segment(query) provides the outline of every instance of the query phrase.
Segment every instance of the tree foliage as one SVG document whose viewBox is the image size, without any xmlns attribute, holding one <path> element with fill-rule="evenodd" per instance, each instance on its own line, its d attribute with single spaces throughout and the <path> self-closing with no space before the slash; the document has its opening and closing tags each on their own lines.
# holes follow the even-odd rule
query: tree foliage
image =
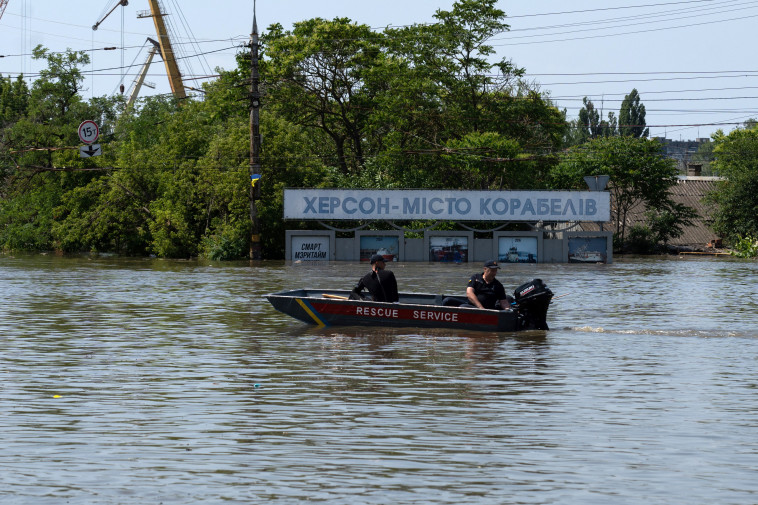
<svg viewBox="0 0 758 505">
<path fill-rule="evenodd" d="M 614 112 L 609 111 L 605 120 L 603 116 L 603 111 L 597 109 L 596 105 L 587 97 L 583 97 L 583 105 L 578 114 L 577 119 L 572 122 L 572 127 L 567 136 L 567 144 L 572 145 L 582 144 L 592 139 L 621 135 L 639 138 L 647 138 L 649 134 L 645 118 L 646 113 L 645 106 L 641 103 L 639 94 L 635 88 L 630 93 L 626 95 L 621 105 L 618 116 Z"/>
<path fill-rule="evenodd" d="M 568 136 L 568 144 L 573 145 L 584 143 L 591 139 L 612 136 L 617 134 L 617 118 L 613 112 L 608 112 L 607 119 L 602 119 L 602 111 L 597 109 L 594 103 L 587 97 L 583 97 L 583 105 L 579 112 L 576 120 L 572 122 L 572 127 Z"/>
<path fill-rule="evenodd" d="M 27 114 L 29 98 L 29 90 L 21 75 L 14 80 L 9 77 L 4 77 L 0 76 L 0 124 L 4 127 L 11 124 Z"/>
<path fill-rule="evenodd" d="M 570 129 L 565 116 L 536 85 L 524 80 L 524 70 L 508 59 L 494 60 L 493 38 L 510 29 L 496 0 L 457 0 L 449 10 L 436 10 L 433 23 L 377 30 L 345 18 L 304 20 L 289 30 L 273 24 L 261 38 L 262 199 L 257 203 L 264 258 L 281 258 L 284 251 L 284 229 L 307 225 L 281 221 L 284 187 L 442 188 L 465 189 L 549 189 L 562 169 L 596 173 L 609 171 L 597 157 L 612 159 L 611 147 L 593 143 L 594 154 L 580 150 L 556 172 L 554 168 Z M 165 95 L 143 99 L 125 111 L 122 96 L 82 97 L 82 69 L 89 61 L 86 53 L 71 51 L 56 54 L 37 46 L 33 55 L 48 65 L 32 83 L 0 77 L 0 249 L 98 251 L 166 257 L 242 258 L 248 254 L 251 229 L 249 210 L 249 60 L 238 54 L 238 68 L 220 72 L 220 78 L 204 86 L 204 99 L 175 100 Z M 87 118 L 100 124 L 103 156 L 79 158 L 77 126 Z M 600 122 L 588 99 L 584 130 L 588 137 L 609 137 L 618 128 L 614 114 Z M 642 180 L 627 181 L 619 175 L 616 181 L 636 195 L 649 193 Z M 622 143 L 620 158 L 611 162 L 623 166 L 623 156 L 639 156 L 641 151 Z"/>
<path fill-rule="evenodd" d="M 646 126 L 646 119 L 645 121 L 646 112 L 644 104 L 640 104 L 640 96 L 636 89 L 632 89 L 630 93 L 626 95 L 622 103 L 619 113 L 619 134 L 623 136 L 629 136 L 637 138 L 647 138 L 649 135 L 649 130 Z"/>
<path fill-rule="evenodd" d="M 521 79 L 524 71 L 506 60 L 489 62 L 494 49 L 487 41 L 508 29 L 503 12 L 495 7 L 495 0 L 466 0 L 454 3 L 451 11 L 437 10 L 434 23 L 373 32 L 369 27 L 341 18 L 330 21 L 318 19 L 296 24 L 291 33 L 274 24 L 265 38 L 266 48 L 265 78 L 269 83 L 269 99 L 276 111 L 320 141 L 314 154 L 342 174 L 331 180 L 351 185 L 389 184 L 406 187 L 480 187 L 484 179 L 493 184 L 544 184 L 541 170 L 528 180 L 504 175 L 513 171 L 516 155 L 559 148 L 565 129 L 564 117 L 547 99 Z M 499 142 L 472 150 L 466 143 L 475 137 L 516 141 L 517 148 L 502 157 Z M 449 155 L 462 149 L 474 164 L 451 166 Z M 472 179 L 463 176 L 475 165 L 488 172 Z M 493 170 L 503 175 L 494 178 Z"/>
<path fill-rule="evenodd" d="M 717 183 L 716 190 L 710 197 L 710 201 L 718 205 L 713 214 L 713 230 L 735 244 L 741 237 L 758 237 L 758 127 L 749 129 L 737 129 L 727 135 L 719 131 L 714 137 L 714 156 L 713 169 L 725 179 Z"/>
<path fill-rule="evenodd" d="M 380 49 L 381 37 L 365 25 L 358 25 L 345 18 L 338 18 L 332 21 L 316 18 L 295 24 L 293 32 L 285 32 L 280 25 L 272 25 L 266 38 L 268 62 L 266 68 L 266 77 L 272 83 L 268 89 L 272 105 L 281 115 L 294 124 L 317 130 L 332 142 L 334 157 L 331 161 L 345 173 L 358 171 L 365 161 L 365 147 L 372 102 L 383 86 L 383 82 L 374 78 L 381 73 L 374 70 L 382 67 L 384 56 Z"/>
<path fill-rule="evenodd" d="M 555 186 L 567 189 L 581 189 L 585 187 L 583 176 L 606 175 L 610 176 L 609 187 L 612 197 L 612 216 L 617 242 L 623 245 L 626 240 L 626 229 L 630 211 L 639 205 L 643 205 L 650 212 L 649 219 L 650 225 L 659 240 L 665 241 L 681 232 L 681 226 L 690 223 L 695 211 L 672 201 L 669 190 L 676 182 L 677 169 L 673 160 L 661 157 L 661 144 L 654 140 L 624 136 L 619 137 L 601 137 L 571 149 L 564 159 L 552 173 Z"/>
</svg>

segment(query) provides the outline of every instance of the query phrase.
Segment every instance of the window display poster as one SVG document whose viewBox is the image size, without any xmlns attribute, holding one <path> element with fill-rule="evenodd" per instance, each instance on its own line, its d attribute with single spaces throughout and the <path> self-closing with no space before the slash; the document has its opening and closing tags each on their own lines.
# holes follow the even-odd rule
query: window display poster
<svg viewBox="0 0 758 505">
<path fill-rule="evenodd" d="M 570 237 L 568 240 L 568 263 L 607 263 L 607 243 L 608 241 L 606 237 Z"/>
<path fill-rule="evenodd" d="M 330 237 L 322 235 L 295 235 L 291 237 L 292 261 L 328 261 L 330 258 Z"/>
<path fill-rule="evenodd" d="M 538 260 L 538 241 L 537 237 L 517 237 L 500 237 L 498 241 L 498 261 L 505 263 L 536 263 Z"/>
<path fill-rule="evenodd" d="M 436 262 L 450 262 L 459 263 L 468 261 L 468 237 L 462 236 L 433 236 L 429 238 L 429 261 Z"/>
<path fill-rule="evenodd" d="M 369 261 L 374 254 L 379 254 L 383 256 L 386 262 L 398 261 L 399 245 L 399 237 L 395 235 L 365 235 L 360 237 L 360 261 Z"/>
</svg>

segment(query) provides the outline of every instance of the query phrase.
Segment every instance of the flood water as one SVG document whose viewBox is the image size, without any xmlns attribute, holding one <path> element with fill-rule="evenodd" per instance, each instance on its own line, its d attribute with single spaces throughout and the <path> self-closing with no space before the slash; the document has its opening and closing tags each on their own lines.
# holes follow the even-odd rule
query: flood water
<svg viewBox="0 0 758 505">
<path fill-rule="evenodd" d="M 275 312 L 261 295 L 289 288 L 349 288 L 369 267 L 357 264 L 212 263 L 139 259 L 0 255 L 0 504 L 186 504 L 195 503 L 464 504 L 758 504 L 758 303 L 756 299 L 758 263 L 727 258 L 620 258 L 612 265 L 512 265 L 497 276 L 509 290 L 537 276 L 557 295 L 547 316 L 551 331 L 501 334 L 437 330 L 368 328 L 315 328 Z M 404 264 L 392 264 L 402 291 L 461 293 L 479 265 Z"/>
</svg>

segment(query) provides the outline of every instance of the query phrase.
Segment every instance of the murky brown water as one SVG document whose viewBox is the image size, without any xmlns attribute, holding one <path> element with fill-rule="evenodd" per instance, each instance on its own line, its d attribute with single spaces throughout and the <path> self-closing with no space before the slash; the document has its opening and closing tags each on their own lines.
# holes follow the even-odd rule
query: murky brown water
<svg viewBox="0 0 758 505">
<path fill-rule="evenodd" d="M 514 265 L 498 275 L 507 288 L 540 276 L 558 296 L 548 315 L 550 333 L 496 334 L 427 330 L 311 327 L 275 312 L 260 295 L 294 287 L 350 288 L 366 265 L 213 264 L 143 259 L 0 256 L 0 503 L 38 504 L 341 503 L 688 504 L 697 503 L 743 504 L 758 503 L 758 303 L 756 299 L 757 263 L 725 259 L 618 259 L 614 265 Z M 402 291 L 461 292 L 477 265 L 392 264 Z"/>
</svg>

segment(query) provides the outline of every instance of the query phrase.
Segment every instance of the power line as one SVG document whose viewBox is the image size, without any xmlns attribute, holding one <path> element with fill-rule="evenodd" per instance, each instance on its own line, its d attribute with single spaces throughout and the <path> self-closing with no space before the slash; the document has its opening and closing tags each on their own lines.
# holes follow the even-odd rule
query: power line
<svg viewBox="0 0 758 505">
<path fill-rule="evenodd" d="M 519 15 L 509 15 L 508 18 L 521 18 L 547 16 L 573 14 L 595 12 L 617 10 L 633 9 L 638 8 L 657 7 L 674 5 L 698 3 L 710 2 L 713 0 L 689 0 L 691 1 L 686 1 L 662 3 L 635 5 L 600 8 L 588 9 L 569 11 L 542 13 Z"/>
<path fill-rule="evenodd" d="M 663 74 L 667 75 L 676 74 L 707 74 L 736 73 L 740 74 L 757 73 L 758 70 L 753 69 L 749 70 L 729 70 L 707 71 L 673 71 L 625 72 L 592 72 L 570 73 L 526 73 L 525 76 L 575 76 L 598 75 L 650 75 Z M 498 74 L 489 74 L 493 76 Z"/>
<path fill-rule="evenodd" d="M 66 52 L 82 53 L 104 51 L 141 49 L 145 46 L 144 45 L 116 46 L 108 46 L 93 48 L 62 51 L 48 51 L 48 54 L 61 55 L 68 53 Z M 224 38 L 220 39 L 210 39 L 198 41 L 182 42 L 172 42 L 172 45 L 202 44 L 224 42 L 234 42 L 235 38 Z M 13 57 L 27 57 L 32 56 L 32 53 L 17 53 L 15 54 L 0 54 L 0 58 Z M 238 45 L 224 47 L 223 50 L 230 49 L 239 48 Z M 246 39 L 242 37 L 238 37 L 240 42 Z M 213 52 L 219 52 L 217 50 Z"/>
<path fill-rule="evenodd" d="M 104 73 L 108 71 L 126 70 L 141 66 L 142 65 L 137 65 L 133 63 L 127 66 L 120 66 L 97 69 L 86 71 L 87 74 L 97 73 L 99 75 L 115 75 Z M 236 48 L 236 46 L 232 46 L 211 51 L 207 51 L 201 54 L 210 54 L 225 51 L 231 48 Z M 193 55 L 189 56 L 183 56 L 175 58 L 178 60 L 197 57 L 200 55 Z M 40 73 L 31 73 L 23 75 L 26 77 L 36 77 L 40 75 Z M 8 76 L 19 75 L 22 75 L 20 74 L 9 73 Z M 156 75 L 156 74 L 146 74 L 149 75 Z M 164 74 L 157 74 L 162 76 Z"/>
<path fill-rule="evenodd" d="M 739 75 L 705 76 L 679 77 L 666 77 L 643 79 L 606 80 L 600 81 L 578 81 L 566 82 L 538 83 L 542 86 L 575 85 L 580 84 L 600 84 L 623 83 L 634 83 L 645 82 L 664 81 L 687 80 L 710 79 L 730 79 L 735 78 L 758 77 L 758 73 L 753 74 Z"/>
<path fill-rule="evenodd" d="M 593 28 L 600 30 L 614 29 L 618 27 L 627 27 L 642 24 L 660 23 L 668 21 L 677 21 L 690 18 L 703 18 L 704 14 L 711 15 L 738 11 L 744 11 L 746 6 L 755 6 L 757 2 L 751 0 L 737 5 L 732 1 L 724 1 L 712 6 L 693 9 L 682 9 L 613 18 L 597 20 L 589 20 L 563 24 L 511 29 L 492 41 L 500 38 L 513 39 L 541 37 L 575 33 L 577 31 L 568 31 L 543 34 L 511 36 L 515 33 L 576 27 Z M 727 4 L 730 8 L 717 7 L 714 7 L 719 4 Z M 636 20 L 647 20 L 643 22 L 631 22 Z M 665 18 L 656 21 L 650 19 Z M 615 26 L 601 27 L 610 24 Z"/>
<path fill-rule="evenodd" d="M 688 101 L 700 101 L 723 100 L 754 100 L 758 99 L 758 96 L 732 96 L 730 97 L 691 97 L 669 98 L 656 98 L 640 100 L 641 103 L 656 102 Z M 603 98 L 603 101 L 610 102 L 623 102 L 623 99 L 611 99 Z M 573 101 L 582 101 L 584 98 L 573 98 L 565 99 L 562 100 Z"/>
<path fill-rule="evenodd" d="M 757 15 L 743 16 L 733 18 L 711 21 L 706 21 L 698 23 L 693 23 L 685 25 L 674 26 L 659 28 L 654 28 L 643 30 L 619 32 L 608 34 L 591 35 L 568 38 L 509 43 L 491 44 L 494 47 L 500 47 L 521 45 L 530 44 L 536 44 L 582 40 L 610 37 L 615 37 L 627 35 L 631 35 L 661 31 L 666 31 L 683 28 L 690 28 L 698 26 L 707 25 L 732 21 L 740 21 L 753 18 L 758 17 L 758 13 Z"/>
<path fill-rule="evenodd" d="M 588 9 L 573 11 L 567 11 L 560 13 L 543 13 L 513 16 L 507 17 L 515 18 L 556 15 L 560 14 L 581 13 L 625 9 L 629 9 L 656 6 L 658 7 L 674 5 L 710 2 L 713 0 L 692 0 L 692 1 L 637 5 L 592 9 Z M 628 25 L 628 17 L 626 18 L 616 18 L 608 20 L 590 21 L 582 22 L 578 24 L 593 24 L 623 21 Z M 82 25 L 71 23 L 63 23 L 58 20 L 50 20 L 42 18 L 34 18 L 40 21 L 49 22 L 58 25 L 63 25 L 84 28 L 89 28 Z M 617 33 L 606 35 L 597 35 L 589 37 L 579 37 L 579 39 L 586 38 L 593 38 L 601 36 L 616 36 L 631 33 L 643 33 L 641 32 L 628 32 L 624 33 Z M 531 28 L 511 30 L 511 33 L 518 31 L 541 29 L 549 29 L 554 27 L 533 27 Z M 662 13 L 643 14 L 632 17 L 637 18 L 644 16 L 655 16 L 659 17 L 667 12 Z M 149 36 L 151 33 L 141 32 L 123 32 L 134 35 Z M 731 19 L 714 21 L 719 22 L 729 21 L 737 19 L 744 19 L 751 16 L 741 16 L 743 17 Z M 70 34 L 66 34 L 59 37 L 64 37 L 68 40 L 81 40 L 73 38 Z M 232 38 L 242 40 L 246 39 L 246 35 L 237 35 Z M 363 38 L 359 39 L 352 38 L 350 39 L 335 39 L 335 41 L 364 40 Z M 702 23 L 688 25 L 671 27 L 669 28 L 678 28 L 690 26 L 696 26 Z M 55 34 L 47 32 L 34 32 L 52 36 L 59 36 Z M 734 3 L 729 1 L 715 3 L 714 5 Z M 747 2 L 742 4 L 736 4 L 736 6 L 753 4 L 757 2 Z M 194 44 L 194 35 L 190 35 L 190 40 L 189 44 Z M 714 9 L 714 7 L 703 7 L 699 10 L 710 9 Z M 517 45 L 517 43 L 498 44 L 501 45 Z M 102 29 L 105 31 L 111 31 L 115 32 L 118 30 L 106 29 Z M 506 38 L 512 39 L 522 37 L 508 37 L 506 33 Z M 539 41 L 536 43 L 550 42 L 552 41 Z M 675 13 L 680 11 L 667 11 L 670 13 Z M 560 41 L 567 40 L 577 40 L 575 39 L 563 39 Z M 573 26 L 570 24 L 557 26 Z M 544 34 L 539 36 L 548 36 L 551 34 Z M 730 10 L 719 12 L 730 12 Z M 682 15 L 676 18 L 681 19 Z M 691 15 L 685 17 L 695 17 Z M 398 25 L 401 26 L 410 26 L 408 25 Z M 652 30 L 644 30 L 644 32 Z"/>
</svg>

